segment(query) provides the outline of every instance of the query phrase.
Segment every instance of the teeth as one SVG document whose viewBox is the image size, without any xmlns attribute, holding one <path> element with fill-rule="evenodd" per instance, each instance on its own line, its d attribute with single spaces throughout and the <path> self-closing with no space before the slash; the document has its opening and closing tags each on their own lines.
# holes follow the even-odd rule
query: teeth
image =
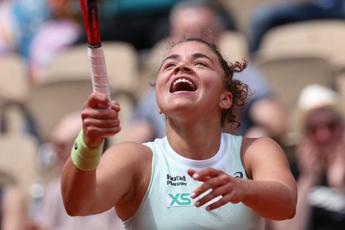
<svg viewBox="0 0 345 230">
<path fill-rule="evenodd" d="M 181 78 L 177 78 L 172 84 L 170 88 L 170 92 L 181 91 L 195 91 L 196 89 L 196 87 L 192 81 L 186 78 L 180 77 Z"/>
<path fill-rule="evenodd" d="M 193 85 L 193 83 L 189 80 L 184 78 L 181 78 L 177 79 L 176 82 L 175 80 L 173 84 L 174 86 L 178 83 L 183 82 L 190 84 L 192 87 Z"/>
</svg>

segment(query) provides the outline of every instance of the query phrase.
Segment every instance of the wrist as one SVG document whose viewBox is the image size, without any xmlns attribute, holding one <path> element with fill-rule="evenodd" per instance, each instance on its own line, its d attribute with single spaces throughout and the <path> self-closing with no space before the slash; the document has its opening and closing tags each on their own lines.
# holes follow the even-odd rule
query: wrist
<svg viewBox="0 0 345 230">
<path fill-rule="evenodd" d="M 83 131 L 81 130 L 78 135 L 74 143 L 71 153 L 71 159 L 75 167 L 76 167 L 81 170 L 85 171 L 89 171 L 94 170 L 96 169 L 99 163 L 103 146 L 104 141 L 96 147 L 90 147 L 84 142 L 84 138 Z"/>
<path fill-rule="evenodd" d="M 91 149 L 95 149 L 102 145 L 104 141 L 104 138 L 102 137 L 96 137 L 98 136 L 90 138 L 86 133 L 85 134 L 82 128 L 81 133 L 83 134 L 79 134 L 82 136 L 82 140 L 85 145 L 89 148 Z"/>
</svg>

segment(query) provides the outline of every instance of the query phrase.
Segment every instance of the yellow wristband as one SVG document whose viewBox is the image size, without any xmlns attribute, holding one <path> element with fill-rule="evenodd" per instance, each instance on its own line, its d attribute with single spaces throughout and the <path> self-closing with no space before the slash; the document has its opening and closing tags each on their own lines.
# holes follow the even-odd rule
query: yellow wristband
<svg viewBox="0 0 345 230">
<path fill-rule="evenodd" d="M 103 142 L 99 147 L 95 148 L 89 148 L 85 143 L 83 139 L 83 131 L 81 130 L 78 135 L 73 146 L 71 153 L 71 159 L 74 165 L 79 169 L 84 171 L 88 171 L 95 170 L 97 167 L 99 163 L 101 157 L 101 153 L 103 148 Z"/>
</svg>

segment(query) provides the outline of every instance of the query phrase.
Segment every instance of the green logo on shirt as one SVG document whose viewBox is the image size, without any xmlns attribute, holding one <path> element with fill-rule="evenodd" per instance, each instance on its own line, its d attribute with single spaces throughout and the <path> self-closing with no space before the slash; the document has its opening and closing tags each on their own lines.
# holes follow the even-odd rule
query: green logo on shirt
<svg viewBox="0 0 345 230">
<path fill-rule="evenodd" d="M 167 206 L 170 207 L 187 206 L 191 206 L 192 204 L 192 200 L 189 193 L 174 193 L 176 194 L 169 193 L 171 194 L 167 194 Z"/>
</svg>

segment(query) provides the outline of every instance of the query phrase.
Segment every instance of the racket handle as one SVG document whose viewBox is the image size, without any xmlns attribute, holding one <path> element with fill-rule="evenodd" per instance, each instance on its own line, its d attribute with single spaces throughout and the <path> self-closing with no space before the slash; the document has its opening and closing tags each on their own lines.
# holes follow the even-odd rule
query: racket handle
<svg viewBox="0 0 345 230">
<path fill-rule="evenodd" d="M 105 95 L 110 99 L 110 91 L 108 77 L 105 60 L 103 49 L 102 47 L 92 48 L 88 47 L 88 54 L 92 70 L 92 78 L 91 76 L 93 91 L 96 92 L 101 93 Z"/>
</svg>

